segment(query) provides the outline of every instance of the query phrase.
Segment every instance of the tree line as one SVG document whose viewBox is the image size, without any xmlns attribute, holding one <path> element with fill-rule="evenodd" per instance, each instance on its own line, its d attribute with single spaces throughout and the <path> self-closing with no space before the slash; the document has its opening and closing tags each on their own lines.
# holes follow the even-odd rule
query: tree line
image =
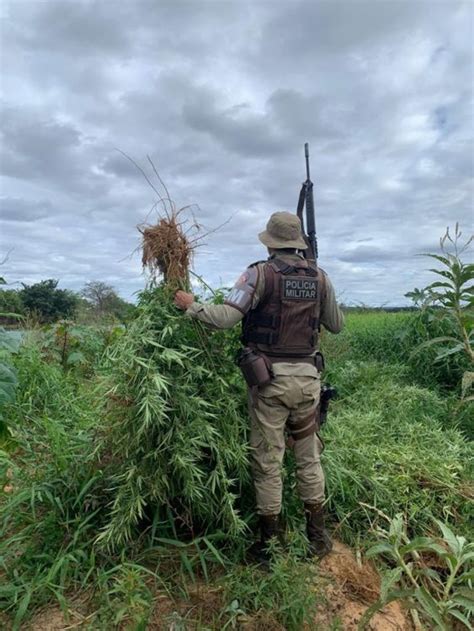
<svg viewBox="0 0 474 631">
<path fill-rule="evenodd" d="M 21 288 L 13 289 L 3 286 L 0 290 L 0 325 L 17 325 L 20 319 L 31 319 L 42 324 L 53 323 L 62 319 L 70 319 L 93 320 L 108 318 L 124 321 L 130 318 L 133 313 L 135 306 L 121 298 L 113 287 L 104 282 L 95 280 L 86 283 L 79 292 L 58 288 L 59 280 L 55 279 L 46 279 L 34 284 L 28 285 L 23 282 Z"/>
</svg>

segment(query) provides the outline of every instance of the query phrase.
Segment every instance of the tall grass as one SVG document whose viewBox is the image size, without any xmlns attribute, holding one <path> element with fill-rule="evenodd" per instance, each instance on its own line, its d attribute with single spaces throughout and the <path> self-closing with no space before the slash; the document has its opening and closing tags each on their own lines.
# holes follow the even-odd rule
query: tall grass
<svg viewBox="0 0 474 631">
<path fill-rule="evenodd" d="M 463 375 L 469 368 L 468 358 L 461 354 L 451 355 L 438 359 L 439 351 L 432 345 L 419 346 L 434 338 L 453 333 L 450 321 L 441 320 L 430 309 L 421 311 L 403 313 L 370 312 L 350 313 L 346 315 L 346 327 L 339 336 L 323 335 L 322 343 L 328 366 L 326 378 L 330 381 L 347 362 L 370 361 L 377 361 L 384 365 L 395 365 L 400 378 L 407 384 L 419 385 L 436 391 L 450 404 L 446 413 L 441 420 L 442 424 L 448 427 L 458 426 L 470 439 L 474 438 L 474 407 L 472 403 L 461 408 L 457 404 L 462 392 L 461 388 Z M 415 354 L 413 349 L 419 349 Z"/>
<path fill-rule="evenodd" d="M 470 485 L 474 452 L 472 443 L 466 442 L 459 430 L 445 427 L 444 419 L 449 412 L 448 403 L 435 391 L 415 385 L 407 385 L 403 370 L 394 365 L 387 366 L 377 362 L 349 362 L 335 374 L 335 382 L 341 393 L 325 432 L 326 450 L 323 458 L 327 475 L 329 503 L 344 537 L 352 542 L 371 529 L 378 520 L 378 510 L 392 516 L 401 512 L 406 514 L 411 534 L 420 535 L 432 527 L 433 516 L 456 525 L 460 531 L 471 535 L 474 514 L 472 501 L 474 489 Z"/>
<path fill-rule="evenodd" d="M 247 424 L 245 391 L 232 357 L 238 344 L 238 331 L 209 333 L 174 311 L 167 296 L 159 289 L 143 293 L 137 316 L 124 333 L 107 342 L 108 353 L 94 358 L 95 342 L 87 335 L 88 369 L 65 368 L 60 358 L 44 349 L 44 338 L 28 342 L 15 359 L 19 383 L 16 402 L 7 407 L 15 444 L 0 455 L 0 479 L 9 490 L 0 494 L 0 560 L 4 581 L 0 588 L 0 605 L 7 610 L 18 629 L 26 614 L 54 598 L 66 609 L 70 594 L 93 588 L 98 625 L 145 624 L 151 612 L 154 589 L 184 588 L 186 581 L 211 579 L 213 565 L 228 573 L 227 605 L 215 628 L 235 621 L 239 608 L 249 614 L 277 609 L 277 619 L 288 628 L 297 628 L 303 611 L 311 605 L 307 591 L 291 601 L 291 585 L 297 581 L 299 562 L 293 557 L 281 561 L 277 578 L 266 580 L 254 570 L 237 568 L 249 537 L 246 527 L 253 520 L 253 499 L 247 460 Z M 472 446 L 450 421 L 455 393 L 447 394 L 444 377 L 454 380 L 459 367 L 451 363 L 447 369 L 409 362 L 407 348 L 420 338 L 418 314 L 350 314 L 344 334 L 323 339 L 329 366 L 327 376 L 341 391 L 324 432 L 326 447 L 323 457 L 327 478 L 330 516 L 338 536 L 350 543 L 370 544 L 384 515 L 406 514 L 408 536 L 432 533 L 434 516 L 466 536 L 471 536 Z M 289 453 L 285 471 L 285 517 L 296 532 L 303 528 L 301 507 L 295 492 L 294 463 Z"/>
</svg>

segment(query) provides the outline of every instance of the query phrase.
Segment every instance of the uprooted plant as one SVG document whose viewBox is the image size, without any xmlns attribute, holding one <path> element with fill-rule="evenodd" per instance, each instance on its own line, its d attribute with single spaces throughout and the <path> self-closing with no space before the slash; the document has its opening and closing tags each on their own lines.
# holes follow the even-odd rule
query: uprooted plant
<svg viewBox="0 0 474 631">
<path fill-rule="evenodd" d="M 248 483 L 246 433 L 243 390 L 230 353 L 225 352 L 229 338 L 222 332 L 205 330 L 201 324 L 183 316 L 172 303 L 175 289 L 189 286 L 189 268 L 194 249 L 201 238 L 200 227 L 187 208 L 177 209 L 153 164 L 149 159 L 157 180 L 157 187 L 138 166 L 157 195 L 164 212 L 155 225 L 139 226 L 142 237 L 142 263 L 153 279 L 148 289 L 141 294 L 137 315 L 127 332 L 111 350 L 108 357 L 109 368 L 102 427 L 97 438 L 96 452 L 112 490 L 108 519 L 97 540 L 111 548 L 116 548 L 148 527 L 157 535 L 194 537 L 211 529 L 223 528 L 232 535 L 241 532 L 244 524 L 235 507 L 236 496 L 242 496 Z M 158 190 L 160 184 L 165 189 L 162 197 Z M 158 273 L 163 281 L 157 284 Z"/>
</svg>

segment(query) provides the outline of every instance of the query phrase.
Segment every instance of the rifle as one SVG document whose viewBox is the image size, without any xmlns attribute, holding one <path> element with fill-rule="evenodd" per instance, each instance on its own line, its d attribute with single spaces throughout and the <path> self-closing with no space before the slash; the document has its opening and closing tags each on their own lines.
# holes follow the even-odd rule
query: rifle
<svg viewBox="0 0 474 631">
<path fill-rule="evenodd" d="M 313 259 L 317 267 L 318 249 L 316 231 L 314 202 L 313 191 L 313 184 L 310 177 L 309 158 L 309 146 L 306 142 L 304 147 L 306 166 L 306 181 L 303 182 L 298 201 L 297 210 L 297 215 L 301 222 L 304 239 L 308 246 L 304 253 L 306 259 Z M 328 413 L 330 401 L 337 396 L 337 390 L 328 383 L 323 383 L 321 386 L 319 406 L 316 413 L 318 430 L 322 427 L 326 421 Z M 307 235 L 305 232 L 303 212 L 306 207 L 306 217 Z"/>
<path fill-rule="evenodd" d="M 303 182 L 298 201 L 297 210 L 297 215 L 300 219 L 304 236 L 308 246 L 305 252 L 305 257 L 314 260 L 317 266 L 318 253 L 318 249 L 316 232 L 315 215 L 313 191 L 313 184 L 310 177 L 309 156 L 309 146 L 306 142 L 304 146 L 306 166 L 306 181 Z M 305 233 L 305 229 L 303 215 L 304 208 L 306 208 L 306 216 L 307 236 Z"/>
</svg>

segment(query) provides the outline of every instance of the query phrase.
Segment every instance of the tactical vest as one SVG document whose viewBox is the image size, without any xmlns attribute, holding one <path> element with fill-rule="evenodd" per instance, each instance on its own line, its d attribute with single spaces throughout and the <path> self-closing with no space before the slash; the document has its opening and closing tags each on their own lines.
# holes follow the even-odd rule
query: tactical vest
<svg viewBox="0 0 474 631">
<path fill-rule="evenodd" d="M 318 346 L 321 300 L 324 289 L 324 274 L 304 260 L 289 264 L 276 258 L 266 262 L 263 267 L 264 275 L 264 294 L 258 305 L 244 317 L 241 341 L 245 345 L 258 350 L 273 359 L 288 360 L 313 356 Z"/>
</svg>

